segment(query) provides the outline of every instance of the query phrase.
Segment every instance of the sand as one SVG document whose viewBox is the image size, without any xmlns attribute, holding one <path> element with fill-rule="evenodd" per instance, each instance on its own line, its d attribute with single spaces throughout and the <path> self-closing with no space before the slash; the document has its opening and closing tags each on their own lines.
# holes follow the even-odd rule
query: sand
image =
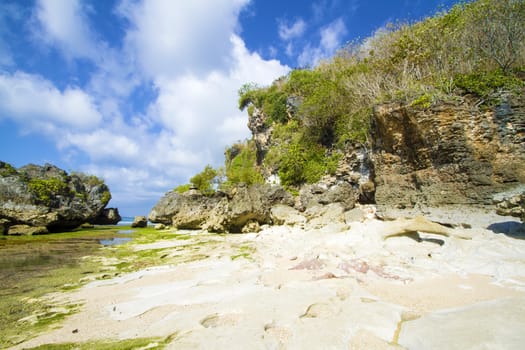
<svg viewBox="0 0 525 350">
<path fill-rule="evenodd" d="M 350 229 L 342 231 L 310 230 L 285 226 L 264 227 L 260 233 L 226 236 L 211 248 L 206 259 L 173 266 L 161 266 L 147 269 L 108 280 L 94 282 L 71 294 L 57 295 L 58 300 L 84 303 L 81 311 L 66 319 L 60 327 L 13 348 L 19 349 L 50 343 L 89 341 L 99 339 L 119 339 L 173 335 L 169 349 L 522 349 L 525 339 L 525 243 L 524 236 L 499 234 L 473 223 L 472 228 L 446 229 L 447 235 L 419 232 L 417 237 L 403 235 L 384 238 L 401 226 L 399 222 L 374 220 L 352 223 Z M 142 245 L 136 249 L 181 248 L 174 240 Z M 255 249 L 246 256 L 232 259 L 233 247 L 247 243 Z"/>
</svg>

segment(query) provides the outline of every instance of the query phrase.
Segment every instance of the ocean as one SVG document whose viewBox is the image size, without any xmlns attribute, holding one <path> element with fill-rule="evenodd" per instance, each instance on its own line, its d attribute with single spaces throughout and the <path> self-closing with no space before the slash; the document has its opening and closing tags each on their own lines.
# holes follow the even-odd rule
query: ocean
<svg viewBox="0 0 525 350">
<path fill-rule="evenodd" d="M 122 226 L 129 226 L 133 223 L 134 217 L 126 216 L 122 216 L 121 221 L 119 221 L 117 225 Z"/>
</svg>

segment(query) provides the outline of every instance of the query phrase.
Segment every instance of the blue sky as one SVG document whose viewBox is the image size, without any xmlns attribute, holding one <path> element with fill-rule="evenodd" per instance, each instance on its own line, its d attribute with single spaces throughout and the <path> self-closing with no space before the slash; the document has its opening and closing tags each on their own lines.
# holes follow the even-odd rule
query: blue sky
<svg viewBox="0 0 525 350">
<path fill-rule="evenodd" d="M 266 85 L 295 67 L 314 66 L 319 60 L 330 56 L 347 42 L 369 36 L 389 22 L 420 19 L 460 2 L 455 0 L 320 0 L 315 1 L 251 0 L 84 0 L 1 0 L 0 5 L 0 159 L 18 167 L 30 163 L 41 164 L 49 162 L 69 171 L 82 171 L 102 177 L 110 187 L 113 197 L 110 206 L 117 206 L 123 215 L 145 215 L 165 192 L 185 182 L 207 164 L 222 166 L 224 147 L 249 137 L 246 114 L 237 110 L 237 90 L 243 83 L 250 82 Z"/>
</svg>

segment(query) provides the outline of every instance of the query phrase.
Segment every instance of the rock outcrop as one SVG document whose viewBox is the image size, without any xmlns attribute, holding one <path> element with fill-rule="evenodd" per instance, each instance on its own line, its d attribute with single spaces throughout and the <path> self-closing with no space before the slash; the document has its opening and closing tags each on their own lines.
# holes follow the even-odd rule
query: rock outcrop
<svg viewBox="0 0 525 350">
<path fill-rule="evenodd" d="M 510 195 L 509 197 L 499 198 L 495 199 L 496 209 L 497 214 L 504 216 L 511 216 L 521 218 L 522 223 L 525 223 L 525 192 L 518 194 Z"/>
<path fill-rule="evenodd" d="M 219 192 L 206 197 L 194 191 L 181 195 L 170 191 L 155 207 L 149 217 L 151 221 L 181 228 L 241 232 L 244 225 L 250 221 L 260 224 L 279 223 L 322 226 L 323 221 L 345 226 L 344 216 L 357 204 L 375 204 L 380 213 L 390 209 L 409 209 L 420 214 L 428 208 L 473 206 L 478 207 L 492 207 L 494 195 L 514 189 L 525 183 L 525 95 L 500 93 L 494 100 L 500 102 L 494 107 L 481 107 L 469 96 L 462 97 L 462 101 L 454 103 L 439 103 L 430 108 L 420 108 L 395 103 L 379 105 L 373 111 L 368 145 L 359 144 L 347 145 L 334 174 L 324 176 L 317 184 L 303 185 L 299 190 L 299 195 L 293 198 L 279 186 L 240 187 L 229 192 Z M 257 164 L 262 165 L 265 156 L 272 147 L 280 147 L 272 137 L 273 128 L 262 111 L 256 110 L 250 116 L 249 124 L 257 150 Z M 261 167 L 268 184 L 277 177 L 278 170 Z M 513 215 L 523 215 L 520 208 L 504 208 L 507 204 L 499 204 L 500 210 L 511 210 Z M 280 194 L 277 201 L 270 194 L 275 187 Z M 324 214 L 337 210 L 336 219 Z M 275 207 L 278 203 L 287 207 Z"/>
<path fill-rule="evenodd" d="M 111 197 L 108 187 L 98 177 L 81 174 L 70 174 L 55 166 L 48 164 L 43 166 L 29 165 L 16 169 L 7 163 L 0 161 L 0 226 L 3 233 L 12 234 L 31 234 L 53 232 L 71 229 L 87 222 L 96 222 L 97 218 L 104 216 L 104 209 Z"/>
<path fill-rule="evenodd" d="M 131 225 L 131 227 L 136 228 L 143 228 L 147 227 L 147 218 L 144 216 L 135 216 L 133 221 Z"/>
<path fill-rule="evenodd" d="M 155 206 L 150 213 L 148 218 L 151 222 L 174 226 L 183 229 L 204 229 L 215 232 L 235 232 L 240 233 L 247 224 L 254 228 L 254 221 L 260 225 L 272 223 L 271 209 L 274 205 L 281 204 L 293 206 L 294 198 L 280 186 L 262 185 L 254 185 L 252 186 L 240 186 L 228 191 L 220 191 L 208 196 L 193 190 L 180 194 L 175 191 L 168 192 Z"/>
<path fill-rule="evenodd" d="M 373 144 L 372 159 L 374 169 L 375 201 L 380 206 L 400 207 L 458 205 L 491 205 L 494 194 L 516 186 L 525 181 L 525 100 L 519 96 L 502 95 L 500 105 L 494 108 L 483 110 L 467 99 L 459 104 L 442 104 L 430 109 L 420 110 L 397 104 L 380 105 L 374 111 L 372 140 Z"/>
<path fill-rule="evenodd" d="M 102 212 L 93 220 L 89 222 L 95 225 L 116 225 L 120 220 L 121 222 L 122 218 L 119 213 L 118 208 L 107 208 L 102 210 Z"/>
</svg>

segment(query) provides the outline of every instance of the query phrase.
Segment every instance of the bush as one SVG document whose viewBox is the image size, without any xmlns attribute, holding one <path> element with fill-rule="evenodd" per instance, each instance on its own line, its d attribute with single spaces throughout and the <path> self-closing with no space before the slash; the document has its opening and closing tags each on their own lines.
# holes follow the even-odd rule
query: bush
<svg viewBox="0 0 525 350">
<path fill-rule="evenodd" d="M 286 122 L 288 119 L 287 102 L 287 94 L 281 90 L 278 84 L 275 83 L 267 88 L 261 88 L 254 84 L 245 84 L 239 91 L 239 109 L 243 110 L 248 107 L 248 114 L 252 117 L 255 108 L 261 110 L 268 118 L 266 121 L 267 125 L 271 125 L 273 122 L 282 123 Z"/>
<path fill-rule="evenodd" d="M 174 189 L 177 193 L 182 194 L 189 191 L 191 189 L 191 185 L 189 184 L 186 184 L 178 186 Z"/>
<path fill-rule="evenodd" d="M 330 157 L 326 156 L 324 148 L 318 145 L 310 144 L 302 142 L 295 142 L 288 146 L 286 152 L 282 157 L 280 161 L 279 176 L 282 184 L 286 187 L 290 187 L 300 185 L 304 183 L 314 183 L 319 181 L 325 174 L 334 173 L 337 167 L 339 156 L 335 155 Z"/>
<path fill-rule="evenodd" d="M 18 174 L 17 170 L 11 165 L 8 163 L 7 163 L 0 161 L 0 177 L 7 177 Z"/>
<path fill-rule="evenodd" d="M 56 178 L 52 178 L 48 179 L 33 179 L 29 180 L 28 185 L 29 190 L 33 193 L 35 197 L 37 202 L 46 205 L 50 205 L 53 198 L 58 195 L 64 195 L 68 193 L 69 189 L 66 183 L 60 179 Z"/>
<path fill-rule="evenodd" d="M 190 183 L 198 190 L 205 195 L 212 195 L 215 191 L 214 186 L 214 182 L 219 174 L 218 171 L 213 168 L 209 165 L 207 165 L 202 172 L 197 174 L 190 179 Z"/>
<path fill-rule="evenodd" d="M 464 90 L 469 93 L 473 93 L 483 98 L 487 98 L 490 94 L 502 89 L 505 90 L 515 90 L 524 86 L 524 83 L 519 79 L 498 69 L 491 72 L 477 72 L 469 74 L 459 74 L 455 76 L 454 82 L 457 87 Z"/>
<path fill-rule="evenodd" d="M 262 175 L 258 172 L 256 167 L 257 155 L 256 147 L 254 142 L 248 142 L 244 144 L 236 144 L 226 151 L 225 156 L 225 165 L 227 181 L 226 185 L 244 183 L 249 185 L 264 182 Z"/>
</svg>

